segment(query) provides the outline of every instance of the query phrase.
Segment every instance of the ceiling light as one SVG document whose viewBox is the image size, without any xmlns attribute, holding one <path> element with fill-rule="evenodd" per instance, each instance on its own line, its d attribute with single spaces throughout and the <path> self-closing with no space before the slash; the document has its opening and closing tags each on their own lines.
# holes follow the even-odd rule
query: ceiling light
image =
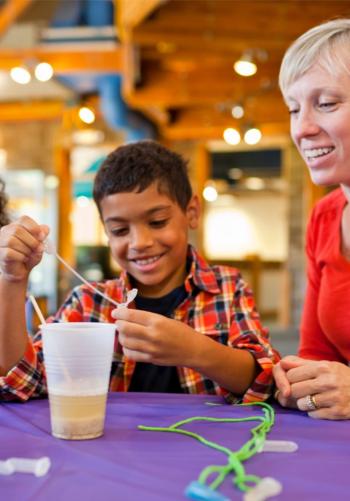
<svg viewBox="0 0 350 501">
<path fill-rule="evenodd" d="M 95 114 L 90 108 L 86 107 L 81 107 L 78 113 L 80 118 L 84 123 L 89 124 L 93 123 L 95 120 Z"/>
<path fill-rule="evenodd" d="M 17 83 L 24 85 L 29 83 L 31 79 L 31 76 L 29 72 L 26 68 L 22 67 L 15 67 L 11 69 L 10 74 L 11 78 Z"/>
<path fill-rule="evenodd" d="M 231 145 L 238 145 L 241 139 L 240 133 L 236 129 L 232 128 L 226 128 L 223 134 L 224 139 L 226 142 L 227 143 Z"/>
<path fill-rule="evenodd" d="M 260 130 L 256 128 L 251 128 L 247 130 L 244 135 L 244 140 L 247 144 L 251 145 L 255 145 L 256 144 L 261 140 L 262 136 L 262 134 Z"/>
<path fill-rule="evenodd" d="M 239 75 L 247 77 L 254 75 L 257 71 L 257 65 L 254 63 L 251 52 L 245 52 L 241 57 L 241 58 L 234 63 L 234 69 Z"/>
<path fill-rule="evenodd" d="M 35 68 L 35 77 L 40 81 L 45 82 L 51 79 L 53 75 L 53 70 L 52 66 L 48 63 L 44 62 L 38 64 Z"/>
<path fill-rule="evenodd" d="M 216 188 L 212 184 L 208 184 L 203 190 L 203 197 L 206 201 L 210 202 L 214 202 L 217 199 L 218 195 Z"/>
<path fill-rule="evenodd" d="M 233 118 L 238 119 L 242 118 L 244 115 L 244 109 L 242 105 L 238 104 L 237 104 L 233 106 L 231 111 Z"/>
</svg>

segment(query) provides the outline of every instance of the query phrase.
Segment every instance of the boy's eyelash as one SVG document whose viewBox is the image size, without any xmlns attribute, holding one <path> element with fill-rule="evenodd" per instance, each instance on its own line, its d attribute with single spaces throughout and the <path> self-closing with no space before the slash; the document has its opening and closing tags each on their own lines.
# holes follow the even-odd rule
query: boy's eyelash
<svg viewBox="0 0 350 501">
<path fill-rule="evenodd" d="M 151 225 L 156 226 L 161 226 L 167 223 L 168 219 L 163 219 L 159 220 L 155 220 L 150 222 Z"/>
<path fill-rule="evenodd" d="M 116 229 L 112 229 L 111 228 L 110 233 L 113 235 L 117 236 L 128 231 L 128 229 L 126 228 L 114 228 Z"/>
</svg>

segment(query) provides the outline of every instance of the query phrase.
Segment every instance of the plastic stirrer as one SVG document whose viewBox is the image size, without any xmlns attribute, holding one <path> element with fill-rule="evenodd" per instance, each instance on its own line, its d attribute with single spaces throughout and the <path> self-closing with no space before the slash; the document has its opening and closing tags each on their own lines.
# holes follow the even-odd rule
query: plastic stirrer
<svg viewBox="0 0 350 501">
<path fill-rule="evenodd" d="M 45 247 L 45 252 L 54 256 L 81 281 L 97 294 L 101 296 L 113 304 L 118 308 L 123 307 L 127 307 L 129 303 L 133 301 L 137 294 L 138 290 L 135 288 L 127 292 L 127 299 L 124 303 L 119 303 L 114 300 L 100 291 L 96 288 L 82 276 L 63 259 L 57 252 L 53 242 L 48 239 L 46 239 L 44 243 Z"/>
<path fill-rule="evenodd" d="M 33 295 L 29 295 L 29 298 L 35 311 L 37 314 L 42 324 L 45 324 L 46 322 L 44 316 L 41 311 L 39 306 L 34 296 Z"/>
</svg>

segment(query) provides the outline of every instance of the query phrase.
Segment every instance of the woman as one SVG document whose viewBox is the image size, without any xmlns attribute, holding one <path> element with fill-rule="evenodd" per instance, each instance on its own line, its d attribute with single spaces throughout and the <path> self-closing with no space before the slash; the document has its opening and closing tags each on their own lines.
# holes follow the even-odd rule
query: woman
<svg viewBox="0 0 350 501">
<path fill-rule="evenodd" d="M 0 178 L 0 228 L 5 225 L 9 223 L 9 219 L 6 210 L 7 201 L 7 197 L 4 190 L 5 186 L 3 181 Z"/>
<path fill-rule="evenodd" d="M 314 208 L 308 227 L 306 245 L 308 270 L 306 298 L 302 318 L 299 357 L 287 356 L 274 368 L 277 389 L 275 396 L 281 405 L 306 410 L 311 417 L 329 419 L 350 419 L 350 187 L 350 19 L 337 19 L 312 28 L 295 41 L 287 51 L 282 62 L 280 73 L 280 87 L 291 116 L 291 136 L 307 165 L 313 182 L 318 185 L 340 185 L 323 199 Z"/>
</svg>

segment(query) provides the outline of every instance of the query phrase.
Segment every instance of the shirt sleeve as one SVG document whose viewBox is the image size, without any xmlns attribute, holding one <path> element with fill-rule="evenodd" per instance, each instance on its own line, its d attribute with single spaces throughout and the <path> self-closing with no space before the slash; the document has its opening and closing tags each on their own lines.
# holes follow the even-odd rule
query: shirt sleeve
<svg viewBox="0 0 350 501">
<path fill-rule="evenodd" d="M 31 398 L 37 398 L 47 396 L 47 390 L 45 369 L 43 360 L 42 341 L 41 333 L 39 330 L 34 337 L 28 336 L 27 347 L 22 359 L 4 376 L 0 378 L 0 401 L 9 401 L 14 400 L 21 401 L 25 401 Z M 81 321 L 82 317 L 81 306 L 78 295 L 73 291 L 64 304 L 54 317 L 50 317 L 46 322 L 61 321 Z"/>
<path fill-rule="evenodd" d="M 26 350 L 22 358 L 15 367 L 9 370 L 6 376 L 0 377 L 0 401 L 9 401 L 14 400 L 25 401 L 31 398 L 35 398 L 47 396 L 45 372 L 43 363 L 41 335 L 40 338 L 36 343 L 30 336 L 28 339 Z"/>
<path fill-rule="evenodd" d="M 306 292 L 301 322 L 299 356 L 304 358 L 316 360 L 327 360 L 344 362 L 343 358 L 332 343 L 328 340 L 321 327 L 318 318 L 318 309 L 321 275 L 321 271 L 320 267 L 317 263 L 317 236 L 320 222 L 314 211 L 311 216 L 307 229 L 306 242 L 307 270 L 307 281 Z"/>
<path fill-rule="evenodd" d="M 228 346 L 238 349 L 243 349 L 249 351 L 254 358 L 258 369 L 255 379 L 240 400 L 244 403 L 259 401 L 264 401 L 270 397 L 274 388 L 273 367 L 280 359 L 280 354 L 270 345 L 268 330 L 261 325 L 260 318 L 256 308 L 255 303 L 251 289 L 246 285 L 242 278 L 238 274 L 236 288 L 234 295 L 233 310 L 228 342 Z M 224 396 L 228 402 L 233 403 L 237 402 L 237 396 L 227 392 Z"/>
</svg>

